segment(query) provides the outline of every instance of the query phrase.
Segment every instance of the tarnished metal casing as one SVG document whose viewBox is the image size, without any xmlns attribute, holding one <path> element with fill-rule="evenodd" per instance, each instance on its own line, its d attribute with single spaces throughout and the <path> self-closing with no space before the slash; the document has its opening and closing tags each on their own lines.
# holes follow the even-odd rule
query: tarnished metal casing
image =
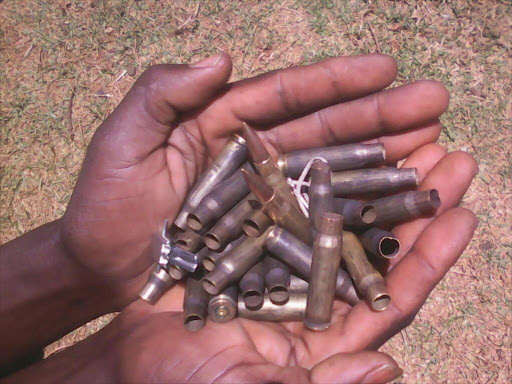
<svg viewBox="0 0 512 384">
<path fill-rule="evenodd" d="M 428 215 L 432 215 L 440 207 L 441 203 L 439 196 L 438 191 L 433 189 L 422 191 L 412 191 L 399 194 L 374 200 L 370 203 L 375 207 L 376 213 L 376 218 L 373 224 L 377 226 L 386 226 Z"/>
<path fill-rule="evenodd" d="M 387 308 L 391 300 L 391 298 L 387 291 L 383 277 L 371 264 L 368 260 L 364 251 L 363 247 L 355 235 L 351 232 L 343 231 L 343 243 L 342 256 L 346 264 L 347 268 L 359 291 L 363 296 L 369 305 L 376 311 L 382 311 Z"/>
<path fill-rule="evenodd" d="M 187 220 L 188 225 L 196 231 L 211 227 L 215 222 L 229 211 L 245 197 L 249 194 L 250 191 L 241 171 L 239 170 L 222 182 L 212 191 L 206 196 L 202 200 L 196 208 L 188 215 Z"/>
<path fill-rule="evenodd" d="M 304 321 L 305 326 L 311 330 L 320 331 L 327 329 L 330 325 L 332 316 L 337 274 L 341 260 L 343 216 L 333 213 L 323 213 L 317 221 L 317 234 L 314 242 L 306 310 Z"/>
<path fill-rule="evenodd" d="M 203 237 L 206 244 L 210 249 L 215 250 L 222 249 L 227 244 L 240 235 L 243 222 L 257 209 L 261 208 L 261 203 L 258 202 L 253 194 L 249 194 L 240 202 L 220 219 L 208 233 Z"/>
<path fill-rule="evenodd" d="M 334 195 L 331 180 L 331 170 L 328 164 L 319 160 L 312 163 L 311 172 L 310 186 L 308 190 L 309 200 L 309 216 L 311 227 L 317 229 L 321 215 L 325 212 L 333 212 L 334 200 Z"/>
<path fill-rule="evenodd" d="M 277 305 L 272 302 L 267 294 L 265 294 L 263 304 L 261 308 L 257 310 L 248 310 L 243 303 L 239 299 L 238 308 L 238 317 L 258 321 L 281 322 L 285 321 L 296 322 L 303 320 L 306 306 L 307 295 L 303 293 L 291 293 L 287 302 L 283 305 Z"/>
<path fill-rule="evenodd" d="M 279 227 L 273 227 L 267 237 L 265 244 L 266 249 L 289 266 L 300 278 L 309 282 L 312 259 L 312 248 L 285 230 Z M 348 274 L 339 267 L 337 274 L 336 289 L 335 293 L 337 297 L 352 305 L 356 304 L 359 300 L 356 291 Z"/>
<path fill-rule="evenodd" d="M 189 193 L 183 206 L 174 223 L 178 227 L 185 231 L 187 224 L 187 218 L 189 213 L 198 206 L 202 199 L 217 186 L 220 182 L 228 177 L 238 169 L 241 165 L 247 161 L 248 157 L 248 153 L 246 143 L 244 139 L 238 135 L 234 135 L 232 139 L 225 145 L 222 151 L 203 174 L 199 178 Z"/>
<path fill-rule="evenodd" d="M 391 259 L 397 256 L 400 250 L 400 242 L 393 233 L 376 227 L 373 227 L 358 235 L 358 236 L 364 248 L 373 255 L 379 257 L 386 259 Z"/>
<path fill-rule="evenodd" d="M 264 257 L 265 275 L 265 281 L 269 294 L 270 299 L 274 304 L 281 305 L 287 302 L 289 296 L 290 274 L 289 268 L 282 262 L 268 255 Z"/>
<path fill-rule="evenodd" d="M 332 182 L 335 196 L 340 197 L 359 195 L 364 195 L 378 193 L 387 193 L 394 192 L 408 188 L 415 188 L 418 183 L 418 174 L 416 168 L 407 168 L 399 169 L 389 167 L 385 168 L 371 169 L 366 169 L 338 172 L 332 173 Z"/>
<path fill-rule="evenodd" d="M 209 319 L 215 322 L 222 323 L 227 322 L 231 320 L 237 315 L 238 303 L 238 287 L 234 285 L 226 288 L 219 294 L 215 296 L 210 299 L 208 307 L 208 311 Z"/>
<path fill-rule="evenodd" d="M 189 276 L 186 282 L 186 287 L 184 297 L 184 302 L 183 306 L 184 312 L 184 325 L 187 330 L 194 332 L 199 330 L 204 327 L 208 313 L 208 307 L 210 296 L 203 288 L 201 282 L 202 273 L 201 272 L 193 274 L 195 276 Z"/>
<path fill-rule="evenodd" d="M 246 308 L 253 310 L 260 308 L 263 303 L 263 298 L 265 291 L 265 267 L 263 262 L 259 262 L 246 272 L 240 281 L 239 285 L 242 299 L 245 304 Z"/>
<path fill-rule="evenodd" d="M 261 207 L 261 208 L 254 211 L 242 224 L 242 229 L 247 236 L 255 237 L 259 236 L 267 230 L 273 223 L 272 219 L 268 215 L 265 208 Z"/>
<path fill-rule="evenodd" d="M 207 292 L 213 295 L 217 294 L 229 285 L 234 283 L 255 264 L 258 262 L 264 251 L 263 244 L 268 233 L 266 231 L 261 237 L 246 237 L 229 251 L 220 261 L 211 272 L 208 273 L 203 280 L 203 286 Z"/>
<path fill-rule="evenodd" d="M 146 284 L 143 288 L 141 292 L 139 293 L 139 297 L 151 304 L 155 304 L 165 292 L 167 292 L 170 288 L 176 284 L 176 280 L 171 277 L 166 271 L 158 266 L 156 266 L 149 276 Z"/>
<path fill-rule="evenodd" d="M 211 250 L 202 260 L 202 264 L 205 270 L 212 271 L 222 258 L 230 252 L 233 248 L 235 246 L 240 242 L 244 240 L 245 236 L 244 235 L 228 244 L 223 250 L 219 252 Z"/>
<path fill-rule="evenodd" d="M 375 221 L 376 217 L 376 209 L 370 203 L 362 201 L 340 198 L 334 198 L 334 212 L 343 215 L 344 219 L 344 224 L 353 227 L 367 227 Z"/>
<path fill-rule="evenodd" d="M 329 147 L 315 148 L 295 151 L 280 155 L 277 162 L 278 166 L 286 176 L 294 178 L 299 177 L 306 165 L 312 158 L 319 157 L 323 158 L 328 161 L 332 171 L 343 171 L 363 168 L 380 163 L 385 160 L 386 156 L 384 145 L 380 143 L 375 144 L 349 144 Z"/>
</svg>

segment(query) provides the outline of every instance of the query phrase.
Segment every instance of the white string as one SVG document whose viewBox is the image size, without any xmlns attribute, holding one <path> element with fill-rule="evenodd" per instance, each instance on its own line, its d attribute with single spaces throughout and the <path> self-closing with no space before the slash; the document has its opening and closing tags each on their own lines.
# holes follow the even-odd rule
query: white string
<svg viewBox="0 0 512 384">
<path fill-rule="evenodd" d="M 308 161 L 297 181 L 288 177 L 287 181 L 292 189 L 292 191 L 298 202 L 300 208 L 303 214 L 307 217 L 309 217 L 309 197 L 307 192 L 302 192 L 303 187 L 307 186 L 308 187 L 310 186 L 310 182 L 307 182 L 306 179 L 310 171 L 312 165 L 314 161 L 319 160 L 328 163 L 328 161 L 321 157 L 314 157 Z"/>
</svg>

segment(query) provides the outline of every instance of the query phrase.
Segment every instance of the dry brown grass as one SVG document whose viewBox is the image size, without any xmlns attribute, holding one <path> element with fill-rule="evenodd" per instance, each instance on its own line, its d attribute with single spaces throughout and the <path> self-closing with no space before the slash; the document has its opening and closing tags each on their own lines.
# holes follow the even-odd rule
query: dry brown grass
<svg viewBox="0 0 512 384">
<path fill-rule="evenodd" d="M 88 143 L 95 129 L 121 99 L 136 78 L 128 74 L 115 81 L 125 71 L 140 73 L 151 64 L 165 62 L 187 62 L 223 50 L 234 57 L 234 80 L 277 68 L 313 62 L 333 55 L 365 53 L 377 49 L 394 56 L 399 64 L 398 84 L 422 78 L 435 78 L 446 84 L 452 95 L 451 107 L 443 119 L 445 129 L 441 141 L 451 149 L 464 149 L 477 158 L 481 170 L 462 204 L 476 211 L 480 224 L 475 238 L 459 262 L 433 293 L 411 327 L 394 338 L 382 349 L 395 357 L 406 372 L 398 382 L 504 383 L 512 381 L 512 273 L 512 240 L 510 230 L 512 219 L 512 106 L 510 101 L 512 72 L 512 7 L 509 1 L 452 1 L 448 2 L 384 1 L 313 1 L 202 1 L 196 17 L 197 1 L 98 1 L 6 1 L 0 4 L 0 121 L 1 142 L 0 217 L 1 241 L 6 241 L 61 215 L 64 211 Z M 83 338 L 108 322 L 108 317 L 80 329 L 51 347 L 50 351 Z M 73 96 L 72 127 L 69 123 L 69 105 Z"/>
</svg>

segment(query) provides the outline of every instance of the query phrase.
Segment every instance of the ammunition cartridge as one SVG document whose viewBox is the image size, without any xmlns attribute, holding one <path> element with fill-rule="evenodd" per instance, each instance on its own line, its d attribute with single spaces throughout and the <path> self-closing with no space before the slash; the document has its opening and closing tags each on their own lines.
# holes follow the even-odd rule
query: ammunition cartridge
<svg viewBox="0 0 512 384">
<path fill-rule="evenodd" d="M 247 161 L 248 155 L 246 143 L 244 139 L 238 135 L 234 135 L 232 139 L 226 144 L 222 151 L 199 178 L 189 193 L 180 212 L 175 220 L 174 224 L 185 231 L 187 224 L 187 220 L 188 214 L 196 208 L 204 197 L 216 187 L 220 182 L 228 177 L 238 169 L 243 163 Z"/>
<path fill-rule="evenodd" d="M 432 215 L 439 208 L 441 203 L 437 189 L 431 189 L 431 190 L 407 192 L 374 200 L 370 203 L 376 208 L 376 218 L 373 224 L 377 226 L 386 226 L 428 215 Z"/>
<path fill-rule="evenodd" d="M 266 249 L 275 256 L 288 265 L 297 276 L 309 282 L 312 259 L 312 248 L 285 230 L 279 227 L 273 227 L 268 234 L 265 244 Z M 342 269 L 338 267 L 335 296 L 354 306 L 359 300 L 356 291 L 348 274 Z"/>
<path fill-rule="evenodd" d="M 231 320 L 235 317 L 237 313 L 238 301 L 238 288 L 236 285 L 232 285 L 223 290 L 221 293 L 215 296 L 210 299 L 208 307 L 208 311 L 209 319 L 215 322 L 222 323 L 227 322 Z"/>
<path fill-rule="evenodd" d="M 358 236 L 364 248 L 369 252 L 375 256 L 387 259 L 392 259 L 398 255 L 400 248 L 400 243 L 393 233 L 374 227 L 367 230 Z"/>
<path fill-rule="evenodd" d="M 386 168 L 370 169 L 366 169 L 338 172 L 332 173 L 332 182 L 335 196 L 339 197 L 352 196 L 358 194 L 363 194 L 386 193 L 394 192 L 408 188 L 413 188 L 417 186 L 418 182 L 418 174 L 416 168 L 407 168 L 399 169 L 388 167 Z"/>
<path fill-rule="evenodd" d="M 331 171 L 328 164 L 319 160 L 313 162 L 311 169 L 311 173 L 310 186 L 308 191 L 309 199 L 309 209 L 310 223 L 311 227 L 317 229 L 321 215 L 325 212 L 333 212 L 333 199 L 334 201 L 333 188 L 331 182 Z"/>
<path fill-rule="evenodd" d="M 210 253 L 210 249 L 207 247 L 203 247 L 197 254 L 198 266 L 202 264 L 202 262 L 206 256 Z"/>
<path fill-rule="evenodd" d="M 265 294 L 263 304 L 261 308 L 257 310 L 248 310 L 239 299 L 238 305 L 238 317 L 258 321 L 278 322 L 287 321 L 295 322 L 303 320 L 306 306 L 306 301 L 307 295 L 303 293 L 291 293 L 287 302 L 283 305 L 275 305 L 270 299 L 268 294 Z"/>
<path fill-rule="evenodd" d="M 234 239 L 239 236 L 242 228 L 243 221 L 251 215 L 254 211 L 254 209 L 261 207 L 260 203 L 254 200 L 255 198 L 254 194 L 250 194 L 240 202 L 220 219 L 214 226 L 204 237 L 205 244 L 212 250 L 219 250 Z"/>
<path fill-rule="evenodd" d="M 330 167 L 334 172 L 341 171 L 365 168 L 371 165 L 377 164 L 385 160 L 386 156 L 385 148 L 383 144 L 351 144 L 328 147 L 307 149 L 295 151 L 280 155 L 277 161 L 278 166 L 286 176 L 294 178 L 299 177 L 306 165 L 312 158 L 319 157 L 323 158 L 328 161 Z"/>
<path fill-rule="evenodd" d="M 272 219 L 268 215 L 265 208 L 263 206 L 253 212 L 242 224 L 242 229 L 247 236 L 257 237 L 261 235 L 273 223 Z"/>
<path fill-rule="evenodd" d="M 290 271 L 288 267 L 280 261 L 268 255 L 264 258 L 265 274 L 265 283 L 269 293 L 269 297 L 272 302 L 277 305 L 283 305 L 288 301 L 289 295 L 290 275 Z"/>
<path fill-rule="evenodd" d="M 259 262 L 249 269 L 241 279 L 239 285 L 241 293 L 241 297 L 247 309 L 255 310 L 261 307 L 263 303 L 263 298 L 265 291 L 265 270 L 263 262 Z"/>
<path fill-rule="evenodd" d="M 275 190 L 276 194 L 291 203 L 295 208 L 299 209 L 297 201 L 293 194 L 285 176 L 279 168 L 276 163 L 267 150 L 259 137 L 254 130 L 245 123 L 243 123 L 243 135 L 247 143 L 248 150 L 251 160 L 251 162 L 258 172 L 263 178 L 266 183 Z"/>
<path fill-rule="evenodd" d="M 235 246 L 245 238 L 245 236 L 241 236 L 241 237 L 228 244 L 222 251 L 215 251 L 211 250 L 203 259 L 202 263 L 204 268 L 208 271 L 212 271 L 222 258 L 229 253 L 234 246 Z"/>
<path fill-rule="evenodd" d="M 174 243 L 182 249 L 190 252 L 195 253 L 199 251 L 204 245 L 203 237 L 202 234 L 195 231 L 191 228 L 187 228 L 186 231 L 179 233 L 176 237 Z"/>
<path fill-rule="evenodd" d="M 386 309 L 391 301 L 391 297 L 387 292 L 384 280 L 382 276 L 371 264 L 368 260 L 364 251 L 363 247 L 355 235 L 351 232 L 343 231 L 343 242 L 342 257 L 345 262 L 350 275 L 354 281 L 359 291 L 371 307 L 377 311 L 382 311 Z"/>
<path fill-rule="evenodd" d="M 249 188 L 244 179 L 242 172 L 239 170 L 221 183 L 212 191 L 206 196 L 202 200 L 194 210 L 188 215 L 187 220 L 188 225 L 193 229 L 197 231 L 210 227 L 215 221 L 219 219 L 229 211 L 245 197 L 249 194 Z"/>
<path fill-rule="evenodd" d="M 317 222 L 317 234 L 314 242 L 306 310 L 305 314 L 304 323 L 306 327 L 312 330 L 321 331 L 329 328 L 331 322 L 336 284 L 337 273 L 341 260 L 343 219 L 341 215 L 333 213 L 323 213 Z"/>
<path fill-rule="evenodd" d="M 183 307 L 184 311 L 184 324 L 186 329 L 193 332 L 197 331 L 204 327 L 208 312 L 208 307 L 210 296 L 203 288 L 201 282 L 202 272 L 189 276 L 186 282 L 186 286 L 184 298 L 184 303 Z"/>
<path fill-rule="evenodd" d="M 259 237 L 245 237 L 242 241 L 238 243 L 218 262 L 213 270 L 207 274 L 203 280 L 203 286 L 207 292 L 213 295 L 219 294 L 222 290 L 231 284 L 235 283 L 246 272 L 255 264 L 258 262 L 263 253 L 263 244 L 268 233 L 268 231 Z"/>
<path fill-rule="evenodd" d="M 255 196 L 256 196 L 266 209 L 271 219 L 277 224 L 295 236 L 310 244 L 312 243 L 312 234 L 308 220 L 301 212 L 288 202 L 275 193 L 272 187 L 266 185 L 260 176 L 247 172 L 243 172 L 247 182 Z"/>
<path fill-rule="evenodd" d="M 164 269 L 157 265 L 151 273 L 148 278 L 148 280 L 139 295 L 142 299 L 150 303 L 151 304 L 155 304 L 165 292 L 167 292 L 172 286 L 176 284 L 176 280 L 171 277 Z"/>
<path fill-rule="evenodd" d="M 370 203 L 362 201 L 340 198 L 334 198 L 334 212 L 343 215 L 344 221 L 344 225 L 355 227 L 366 227 L 374 222 L 376 218 L 376 210 Z"/>
<path fill-rule="evenodd" d="M 290 275 L 290 283 L 289 290 L 290 294 L 293 293 L 302 293 L 307 294 L 309 283 L 306 281 L 294 275 Z"/>
</svg>

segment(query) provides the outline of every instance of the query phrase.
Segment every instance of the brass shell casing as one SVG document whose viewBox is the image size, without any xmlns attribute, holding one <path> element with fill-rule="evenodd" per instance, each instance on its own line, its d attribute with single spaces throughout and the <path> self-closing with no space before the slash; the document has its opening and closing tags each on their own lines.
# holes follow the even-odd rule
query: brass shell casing
<svg viewBox="0 0 512 384">
<path fill-rule="evenodd" d="M 299 150 L 280 155 L 277 161 L 277 165 L 286 176 L 296 178 L 300 175 L 308 162 L 313 158 L 320 157 L 327 161 L 333 172 L 349 170 L 360 169 L 383 162 L 386 158 L 386 152 L 383 144 L 378 143 L 376 144 L 349 144 L 336 146 Z"/>
<path fill-rule="evenodd" d="M 376 210 L 374 206 L 367 202 L 341 198 L 334 198 L 334 212 L 343 215 L 344 219 L 344 225 L 355 227 L 367 227 L 375 222 L 376 216 Z"/>
<path fill-rule="evenodd" d="M 288 265 L 297 276 L 309 282 L 312 260 L 312 248 L 285 230 L 279 227 L 272 227 L 265 242 L 266 249 L 275 256 Z M 360 301 L 353 284 L 348 274 L 342 269 L 338 267 L 335 296 L 350 304 L 354 305 Z"/>
<path fill-rule="evenodd" d="M 184 302 L 183 306 L 184 310 L 184 325 L 186 329 L 194 333 L 204 327 L 208 313 L 208 307 L 210 296 L 202 287 L 200 274 L 194 274 L 194 276 L 189 276 L 186 282 L 186 287 L 184 297 Z"/>
<path fill-rule="evenodd" d="M 329 328 L 332 316 L 337 274 L 341 260 L 343 219 L 342 216 L 334 213 L 323 213 L 317 222 L 317 234 L 314 242 L 306 310 L 304 321 L 305 326 L 309 329 L 317 331 L 321 331 Z"/>
<path fill-rule="evenodd" d="M 263 304 L 261 308 L 257 310 L 248 310 L 240 299 L 239 301 L 238 306 L 238 317 L 258 321 L 281 322 L 285 321 L 296 322 L 303 320 L 306 306 L 307 295 L 303 293 L 291 293 L 287 302 L 283 305 L 275 305 L 270 299 L 268 294 L 265 294 Z"/>
<path fill-rule="evenodd" d="M 265 267 L 263 262 L 259 262 L 246 272 L 240 281 L 239 286 L 241 293 L 241 299 L 244 303 L 246 308 L 251 310 L 255 310 L 261 307 L 263 303 L 263 299 L 265 291 Z"/>
<path fill-rule="evenodd" d="M 248 153 L 245 139 L 240 136 L 235 134 L 227 143 L 221 152 L 202 175 L 199 178 L 189 193 L 183 206 L 174 223 L 180 229 L 185 230 L 187 226 L 187 220 L 188 214 L 192 212 L 199 204 L 204 197 L 210 192 L 222 181 L 228 177 L 238 169 L 243 164 L 248 160 Z"/>
<path fill-rule="evenodd" d="M 158 266 L 156 266 L 149 276 L 147 282 L 140 293 L 139 292 L 139 297 L 151 304 L 155 304 L 165 292 L 167 292 L 170 288 L 176 284 L 176 280 L 171 277 L 165 270 Z"/>
<path fill-rule="evenodd" d="M 223 248 L 227 244 L 240 235 L 243 223 L 255 210 L 261 208 L 261 203 L 258 202 L 253 194 L 249 194 L 240 202 L 220 219 L 204 236 L 204 241 L 209 248 L 213 250 L 218 250 Z"/>
<path fill-rule="evenodd" d="M 382 311 L 386 309 L 391 301 L 391 297 L 387 292 L 386 286 L 382 276 L 371 264 L 368 260 L 364 251 L 363 247 L 355 235 L 351 232 L 343 231 L 343 243 L 342 256 L 346 264 L 348 271 L 359 291 L 370 306 L 377 311 Z"/>
<path fill-rule="evenodd" d="M 397 256 L 400 250 L 400 242 L 393 233 L 379 228 L 373 227 L 358 235 L 359 239 L 366 250 L 373 255 L 385 259 L 391 259 Z"/>
<path fill-rule="evenodd" d="M 222 292 L 215 296 L 211 297 L 208 307 L 208 313 L 209 319 L 215 322 L 222 323 L 227 322 L 231 320 L 236 316 L 238 308 L 238 288 L 235 284 L 231 286 L 226 288 Z"/>
<path fill-rule="evenodd" d="M 352 170 L 353 171 L 334 172 L 332 175 L 332 182 L 335 196 L 340 197 L 359 195 L 365 195 L 379 193 L 387 193 L 396 192 L 408 188 L 415 188 L 418 184 L 418 174 L 416 168 L 405 168 L 399 169 L 389 167 L 385 168 Z"/>
<path fill-rule="evenodd" d="M 269 295 L 270 300 L 277 305 L 282 305 L 286 303 L 289 297 L 290 275 L 290 269 L 283 263 L 273 257 L 266 255 L 263 262 L 265 267 L 265 282 Z"/>
</svg>

